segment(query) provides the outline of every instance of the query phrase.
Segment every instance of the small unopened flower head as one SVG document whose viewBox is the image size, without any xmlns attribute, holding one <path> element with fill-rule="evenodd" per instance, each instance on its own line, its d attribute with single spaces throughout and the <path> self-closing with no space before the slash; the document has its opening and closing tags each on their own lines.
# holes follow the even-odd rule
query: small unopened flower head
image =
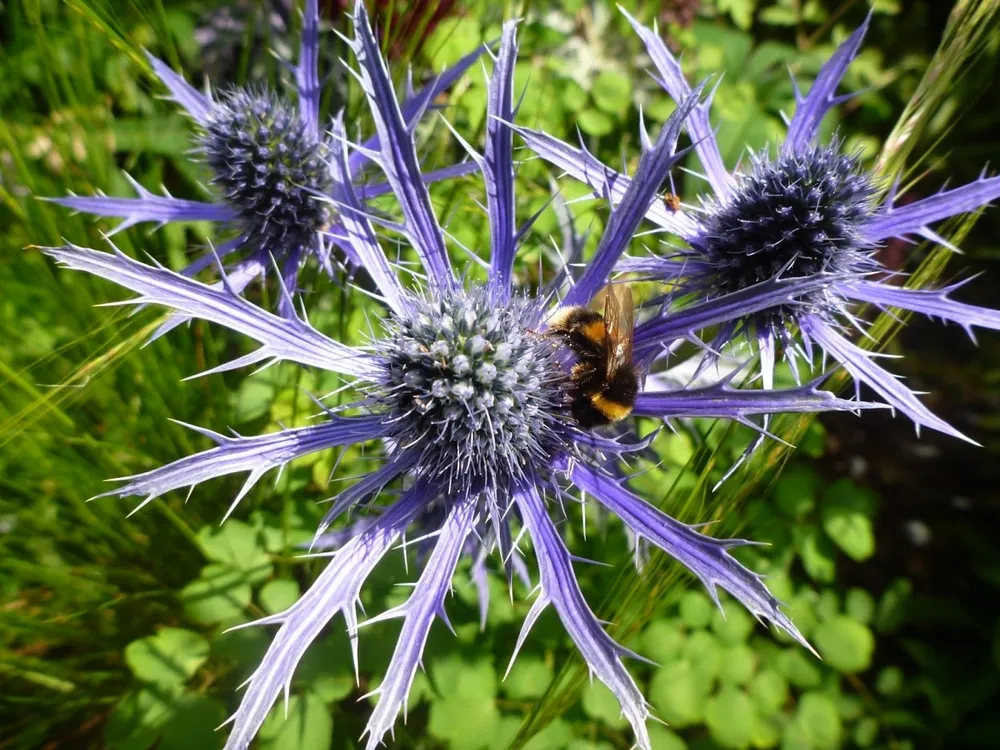
<svg viewBox="0 0 1000 750">
<path fill-rule="evenodd" d="M 265 251 L 281 247 L 310 245 L 317 232 L 325 228 L 331 217 L 329 203 L 318 199 L 329 194 L 332 186 L 330 169 L 326 162 L 327 148 L 301 119 L 294 104 L 276 93 L 263 89 L 232 88 L 223 94 L 210 112 L 201 141 L 203 154 L 213 173 L 213 181 L 237 215 L 248 247 Z"/>
<path fill-rule="evenodd" d="M 528 328 L 538 321 L 537 306 L 518 296 L 500 304 L 487 288 L 477 287 L 468 292 L 456 288 L 419 301 L 410 316 L 391 323 L 393 330 L 378 346 L 386 359 L 388 375 L 381 399 L 389 412 L 396 450 L 416 450 L 420 455 L 416 469 L 421 475 L 449 489 L 469 484 L 483 487 L 488 494 L 509 490 L 510 482 L 542 468 L 558 447 L 563 447 L 567 418 L 564 407 L 567 379 L 552 342 Z"/>
</svg>

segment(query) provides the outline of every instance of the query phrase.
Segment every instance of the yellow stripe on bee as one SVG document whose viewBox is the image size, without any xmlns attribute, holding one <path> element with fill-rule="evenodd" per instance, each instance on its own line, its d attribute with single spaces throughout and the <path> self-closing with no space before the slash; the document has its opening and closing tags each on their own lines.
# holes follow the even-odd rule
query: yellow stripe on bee
<svg viewBox="0 0 1000 750">
<path fill-rule="evenodd" d="M 583 325 L 579 328 L 579 332 L 590 341 L 599 345 L 603 345 L 606 334 L 606 328 L 604 319 L 598 319 Z"/>
<path fill-rule="evenodd" d="M 631 405 L 622 404 L 607 398 L 602 393 L 595 393 L 590 396 L 591 404 L 602 414 L 613 422 L 623 419 L 629 415 L 633 408 Z"/>
</svg>

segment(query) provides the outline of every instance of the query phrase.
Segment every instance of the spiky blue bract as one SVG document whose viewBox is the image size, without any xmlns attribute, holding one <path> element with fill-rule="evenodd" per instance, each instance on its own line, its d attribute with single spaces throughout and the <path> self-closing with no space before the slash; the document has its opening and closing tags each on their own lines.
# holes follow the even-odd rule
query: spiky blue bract
<svg viewBox="0 0 1000 750">
<path fill-rule="evenodd" d="M 865 329 L 866 324 L 856 316 L 857 302 L 904 309 L 951 321 L 969 330 L 974 326 L 1000 330 L 1000 311 L 961 304 L 940 292 L 899 289 L 875 255 L 881 243 L 893 238 L 919 237 L 950 246 L 930 228 L 934 222 L 977 209 L 1000 196 L 1000 177 L 987 178 L 896 208 L 894 190 L 881 200 L 879 179 L 867 171 L 856 154 L 844 152 L 841 140 L 818 141 L 822 117 L 851 95 L 837 93 L 842 77 L 859 51 L 872 14 L 840 46 L 822 67 L 807 96 L 796 90 L 796 109 L 782 145 L 750 156 L 745 167 L 730 173 L 724 167 L 709 119 L 707 101 L 694 106 L 686 122 L 712 194 L 703 198 L 700 211 L 670 210 L 655 201 L 644 216 L 651 222 L 689 245 L 665 255 L 623 259 L 616 268 L 668 283 L 669 289 L 661 315 L 637 326 L 635 347 L 644 361 L 651 361 L 669 346 L 667 339 L 714 327 L 707 346 L 706 363 L 730 342 L 751 341 L 761 356 L 763 386 L 772 384 L 776 356 L 783 353 L 797 373 L 800 358 L 812 367 L 816 349 L 842 365 L 858 384 L 867 384 L 917 425 L 965 437 L 922 405 L 916 394 L 875 361 L 874 356 L 851 343 L 846 332 Z M 521 135 L 534 151 L 614 204 L 624 202 L 630 179 L 604 165 L 592 155 L 542 133 L 524 130 Z M 623 10 L 650 55 L 658 81 L 679 106 L 685 106 L 690 89 L 676 60 L 655 30 L 644 26 Z M 672 305 L 678 298 L 702 300 L 675 315 Z"/>
<path fill-rule="evenodd" d="M 388 315 L 365 352 L 329 339 L 298 316 L 282 318 L 243 301 L 226 278 L 215 288 L 158 266 L 142 264 L 119 253 L 103 253 L 71 246 L 47 250 L 65 266 L 107 278 L 139 294 L 131 303 L 164 305 L 179 315 L 206 320 L 252 337 L 261 347 L 217 369 L 281 358 L 348 377 L 358 398 L 334 413 L 326 408 L 315 425 L 254 437 L 223 436 L 203 429 L 215 447 L 128 479 L 109 495 L 153 497 L 227 474 L 245 471 L 249 476 L 233 507 L 263 474 L 307 453 L 373 440 L 384 445 L 385 463 L 335 497 L 317 532 L 315 548 L 336 547 L 332 560 L 303 597 L 287 610 L 246 625 L 280 625 L 234 714 L 226 750 L 246 750 L 278 696 L 287 692 L 300 657 L 335 615 L 342 613 L 352 639 L 357 670 L 356 605 L 366 577 L 409 527 L 420 528 L 423 569 L 405 605 L 372 618 L 403 617 L 403 627 L 364 737 L 368 749 L 384 741 L 406 699 L 434 618 L 447 621 L 444 604 L 459 555 L 470 554 L 483 608 L 485 551 L 496 549 L 508 576 L 527 577 L 516 542 L 518 529 L 529 537 L 538 563 L 541 586 L 514 654 L 544 607 L 552 605 L 593 672 L 616 695 L 642 749 L 649 750 L 646 702 L 621 659 L 630 654 L 610 638 L 583 598 L 567 551 L 550 514 L 563 518 L 562 499 L 576 487 L 620 514 L 635 532 L 664 547 L 709 586 L 722 586 L 759 615 L 798 635 L 759 580 L 725 553 L 735 542 L 713 541 L 653 510 L 625 490 L 616 456 L 648 450 L 652 439 L 637 440 L 626 422 L 616 438 L 582 430 L 569 409 L 571 353 L 541 331 L 552 307 L 550 294 L 534 298 L 517 287 L 512 254 L 525 231 L 513 228 L 513 163 L 508 157 L 509 135 L 499 125 L 512 118 L 515 24 L 506 23 L 489 82 L 487 157 L 476 155 L 483 167 L 491 232 L 490 277 L 483 285 L 465 284 L 452 273 L 442 231 L 427 199 L 407 116 L 398 108 L 362 2 L 354 8 L 354 48 L 368 103 L 385 144 L 361 150 L 385 171 L 403 216 L 396 228 L 412 239 L 428 279 L 422 290 L 403 285 L 382 249 L 354 185 L 340 122 L 334 123 L 331 190 L 343 215 L 343 237 L 368 267 Z M 636 410 L 663 419 L 709 416 L 741 420 L 770 412 L 859 408 L 859 402 L 838 399 L 811 386 L 763 394 L 739 391 L 728 380 L 700 389 L 673 388 L 640 395 Z M 597 290 L 607 276 L 677 156 L 674 146 L 684 118 L 699 104 L 697 88 L 663 127 L 656 143 L 649 145 L 601 244 L 597 264 L 575 283 Z M 390 482 L 402 484 L 402 494 L 381 510 L 329 531 L 342 514 L 368 503 Z M 568 280 L 566 268 L 557 268 L 555 278 Z M 652 349 L 662 343 L 653 337 L 643 340 Z"/>
<path fill-rule="evenodd" d="M 403 625 L 392 657 L 381 685 L 369 695 L 379 695 L 378 702 L 370 717 L 364 732 L 367 737 L 366 750 L 372 750 L 383 742 L 384 735 L 391 729 L 401 708 L 405 719 L 407 697 L 422 656 L 433 620 L 438 617 L 451 627 L 444 606 L 444 600 L 451 587 L 450 583 L 467 538 L 472 530 L 478 505 L 476 495 L 470 494 L 457 497 L 452 503 L 445 521 L 440 527 L 435 546 L 411 595 L 405 603 L 370 619 L 365 624 L 396 618 L 403 618 Z"/>
<path fill-rule="evenodd" d="M 319 10 L 317 0 L 306 0 L 298 62 L 292 68 L 295 84 L 295 100 L 265 87 L 226 87 L 215 97 L 197 91 L 162 61 L 146 53 L 155 74 L 196 124 L 198 151 L 210 170 L 219 198 L 207 203 L 156 195 L 126 176 L 139 195 L 135 198 L 70 196 L 51 200 L 73 210 L 98 216 L 124 219 L 112 233 L 147 221 L 160 226 L 170 222 L 210 221 L 219 224 L 221 232 L 236 237 L 227 243 L 228 253 L 239 253 L 239 260 L 225 266 L 233 276 L 247 277 L 239 292 L 252 281 L 245 271 L 252 266 L 261 275 L 276 269 L 282 285 L 292 293 L 296 292 L 301 264 L 312 257 L 329 276 L 336 271 L 330 250 L 336 244 L 349 265 L 368 269 L 365 257 L 357 253 L 354 238 L 336 210 L 344 196 L 334 189 L 334 171 L 345 169 L 329 163 L 345 140 L 343 127 L 330 129 L 320 118 L 320 77 L 318 69 Z M 407 127 L 413 128 L 435 98 L 458 80 L 483 52 L 480 46 L 417 93 L 411 92 L 400 108 Z M 422 180 L 428 182 L 459 177 L 477 169 L 477 164 L 465 162 L 422 174 Z M 346 173 L 356 179 L 370 162 L 364 154 L 379 145 L 378 136 L 350 155 Z M 211 250 L 184 269 L 185 275 L 194 275 L 214 264 Z M 353 196 L 360 202 L 389 191 L 385 184 L 372 184 Z M 285 295 L 278 295 L 278 310 L 283 316 L 293 316 Z M 153 337 L 159 336 L 187 319 L 178 315 Z M 391 86 L 382 92 L 396 102 Z M 416 189 L 426 191 L 422 181 Z"/>
</svg>

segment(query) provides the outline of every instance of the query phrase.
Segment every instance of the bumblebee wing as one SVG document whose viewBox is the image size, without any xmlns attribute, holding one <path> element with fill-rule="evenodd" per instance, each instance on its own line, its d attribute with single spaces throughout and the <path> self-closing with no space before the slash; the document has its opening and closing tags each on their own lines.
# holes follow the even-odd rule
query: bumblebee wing
<svg viewBox="0 0 1000 750">
<path fill-rule="evenodd" d="M 607 357 L 606 374 L 607 379 L 612 379 L 620 369 L 631 364 L 634 327 L 634 310 L 631 289 L 626 285 L 612 285 L 607 288 L 604 317 L 605 321 Z"/>
</svg>

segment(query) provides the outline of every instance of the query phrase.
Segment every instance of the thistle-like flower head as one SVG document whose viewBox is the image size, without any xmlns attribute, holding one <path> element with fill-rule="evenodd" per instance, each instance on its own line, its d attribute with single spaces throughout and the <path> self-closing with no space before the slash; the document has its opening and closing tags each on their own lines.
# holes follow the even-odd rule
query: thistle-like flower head
<svg viewBox="0 0 1000 750">
<path fill-rule="evenodd" d="M 699 210 L 655 202 L 646 207 L 646 217 L 660 229 L 683 239 L 688 246 L 670 253 L 624 259 L 617 267 L 666 282 L 671 290 L 662 314 L 637 327 L 636 348 L 648 362 L 664 354 L 664 338 L 686 335 L 682 320 L 691 331 L 715 330 L 704 362 L 712 362 L 720 348 L 731 342 L 749 339 L 759 350 L 765 388 L 773 383 L 776 354 L 783 353 L 797 371 L 799 358 L 811 365 L 817 349 L 845 368 L 859 386 L 866 383 L 890 405 L 921 425 L 963 438 L 962 434 L 929 411 L 911 390 L 873 360 L 873 355 L 851 342 L 844 332 L 865 329 L 855 312 L 859 304 L 902 308 L 957 323 L 969 331 L 974 325 L 1000 330 L 1000 312 L 955 302 L 949 296 L 959 285 L 933 290 L 914 290 L 898 287 L 876 256 L 877 249 L 889 239 L 916 236 L 952 247 L 931 229 L 932 223 L 979 208 L 1000 196 L 1000 178 L 981 177 L 978 181 L 897 208 L 894 189 L 882 200 L 878 178 L 864 168 L 858 155 L 844 152 L 839 138 L 826 143 L 818 141 L 819 126 L 827 111 L 851 96 L 836 93 L 842 77 L 859 51 L 870 17 L 846 39 L 820 71 L 807 96 L 796 91 L 797 105 L 784 142 L 771 152 L 752 154 L 746 167 L 730 173 L 724 166 L 710 121 L 709 101 L 696 105 L 686 123 L 712 194 L 702 198 Z M 590 154 L 537 131 L 522 130 L 527 142 L 539 155 L 591 186 L 597 195 L 619 203 L 630 180 L 599 162 Z M 684 102 L 691 91 L 680 66 L 654 28 L 645 27 L 625 13 L 648 50 L 659 83 L 676 102 Z M 691 295 L 702 302 L 677 314 L 670 312 L 675 297 Z"/>
<path fill-rule="evenodd" d="M 316 198 L 330 193 L 333 181 L 326 162 L 327 148 L 301 118 L 293 103 L 268 90 L 235 88 L 223 93 L 211 111 L 200 140 L 202 153 L 213 174 L 213 182 L 237 215 L 247 249 L 266 252 L 279 248 L 311 246 L 318 233 L 328 224 L 332 215 L 330 206 Z"/>
<path fill-rule="evenodd" d="M 353 637 L 364 624 L 401 617 L 402 628 L 365 732 L 368 750 L 380 745 L 404 705 L 433 620 L 446 618 L 445 602 L 459 557 L 470 551 L 470 538 L 497 547 L 503 567 L 518 569 L 520 534 L 530 539 L 538 569 L 539 589 L 511 659 L 515 656 L 541 612 L 551 604 L 594 673 L 618 698 L 641 748 L 649 750 L 647 703 L 621 660 L 631 654 L 608 636 L 584 599 L 573 570 L 573 560 L 553 520 L 566 516 L 563 502 L 579 491 L 614 512 L 633 533 L 673 555 L 700 579 L 715 598 L 718 586 L 804 644 L 804 640 L 757 575 L 734 560 L 729 551 L 747 541 L 714 539 L 672 519 L 631 492 L 621 474 L 605 470 L 619 454 L 648 447 L 624 425 L 619 440 L 581 428 L 566 403 L 572 356 L 543 331 L 553 295 L 565 291 L 564 304 L 586 304 L 604 285 L 672 166 L 685 154 L 675 149 L 684 120 L 700 102 L 701 87 L 687 96 L 647 148 L 585 272 L 566 291 L 568 268 L 558 269 L 550 289 L 537 296 L 517 287 L 514 271 L 518 239 L 525 233 L 515 223 L 513 142 L 516 24 L 506 23 L 489 82 L 486 145 L 483 155 L 463 142 L 483 174 L 490 229 L 489 279 L 484 285 L 466 287 L 454 271 L 418 162 L 412 133 L 399 106 L 362 1 L 356 2 L 351 46 L 359 65 L 355 72 L 378 130 L 377 147 L 363 151 L 383 171 L 399 205 L 401 219 L 388 225 L 405 235 L 427 275 L 423 290 L 406 287 L 382 248 L 352 180 L 342 123 L 335 121 L 329 145 L 333 185 L 346 240 L 376 285 L 388 317 L 370 349 L 356 349 L 331 339 L 298 317 L 279 317 L 252 305 L 224 284 L 216 289 L 160 267 L 144 265 L 121 254 L 66 247 L 47 250 L 65 266 L 100 275 L 138 293 L 136 304 L 161 304 L 252 337 L 261 347 L 217 370 L 272 360 L 286 360 L 352 377 L 360 399 L 342 411 L 328 413 L 314 425 L 251 437 L 232 437 L 201 429 L 217 446 L 128 479 L 110 495 L 145 497 L 136 510 L 166 492 L 232 473 L 250 473 L 230 512 L 263 474 L 307 453 L 375 440 L 386 445 L 383 465 L 339 494 L 317 530 L 317 544 L 337 544 L 339 550 L 308 591 L 289 609 L 247 624 L 279 626 L 270 647 L 252 676 L 233 719 L 226 750 L 246 750 L 278 695 L 288 692 L 295 668 L 308 646 L 337 614 L 342 614 Z M 675 388 L 639 393 L 632 413 L 652 418 L 719 417 L 747 422 L 750 416 L 786 411 L 856 410 L 860 403 L 838 399 L 810 385 L 784 391 L 739 391 L 725 381 L 697 388 Z M 429 551 L 408 601 L 359 625 L 355 611 L 366 577 L 410 526 L 419 524 Z M 335 542 L 325 533 L 338 516 L 364 503 L 393 480 L 403 484 L 403 493 L 375 517 L 336 531 Z M 483 545 L 471 545 L 477 557 L 472 574 L 482 584 Z"/>
<path fill-rule="evenodd" d="M 869 175 L 862 171 L 857 155 L 841 154 L 838 142 L 827 146 L 813 145 L 800 154 L 781 154 L 775 160 L 759 154 L 751 155 L 749 170 L 737 175 L 729 199 L 713 206 L 703 219 L 703 231 L 695 241 L 704 258 L 714 267 L 717 278 L 715 284 L 720 295 L 735 292 L 763 283 L 783 274 L 793 277 L 809 276 L 821 273 L 865 273 L 871 270 L 870 247 L 860 230 L 872 215 L 875 190 Z"/>
<path fill-rule="evenodd" d="M 538 308 L 523 298 L 515 297 L 498 306 L 488 289 L 478 288 L 468 292 L 458 289 L 446 291 L 435 299 L 419 300 L 410 316 L 391 322 L 391 331 L 379 347 L 389 369 L 385 384 L 380 387 L 381 399 L 395 429 L 391 439 L 397 450 L 420 450 L 416 470 L 451 491 L 462 486 L 482 486 L 487 493 L 508 491 L 512 480 L 520 480 L 548 462 L 557 450 L 567 450 L 565 409 L 566 377 L 552 342 L 529 330 L 538 320 Z"/>
<path fill-rule="evenodd" d="M 175 100 L 196 123 L 198 150 L 212 172 L 211 182 L 220 194 L 216 201 L 203 202 L 156 195 L 130 178 L 139 198 L 78 197 L 52 199 L 57 203 L 83 213 L 124 219 L 111 234 L 143 222 L 209 221 L 218 223 L 224 233 L 235 236 L 193 261 L 182 273 L 191 277 L 213 265 L 216 257 L 225 258 L 229 287 L 241 293 L 251 281 L 277 266 L 285 284 L 294 294 L 301 264 L 312 256 L 329 275 L 334 273 L 332 246 L 339 247 L 348 265 L 360 265 L 335 209 L 336 197 L 332 192 L 329 134 L 320 116 L 319 17 L 317 0 L 306 0 L 298 64 L 291 67 L 295 80 L 295 99 L 261 86 L 224 88 L 216 97 L 200 93 L 160 60 L 148 54 L 153 70 Z M 436 97 L 450 87 L 482 53 L 476 49 L 417 93 L 410 91 L 401 108 L 408 125 L 415 125 Z M 371 164 L 364 151 L 378 146 L 375 138 L 370 138 L 349 158 L 349 174 L 356 178 Z M 423 175 L 429 181 L 465 175 L 476 166 L 465 162 Z M 386 184 L 366 186 L 364 198 L 390 192 Z M 184 316 L 174 316 L 159 332 L 159 336 L 186 320 Z M 294 314 L 280 297 L 279 310 L 285 316 Z"/>
</svg>

